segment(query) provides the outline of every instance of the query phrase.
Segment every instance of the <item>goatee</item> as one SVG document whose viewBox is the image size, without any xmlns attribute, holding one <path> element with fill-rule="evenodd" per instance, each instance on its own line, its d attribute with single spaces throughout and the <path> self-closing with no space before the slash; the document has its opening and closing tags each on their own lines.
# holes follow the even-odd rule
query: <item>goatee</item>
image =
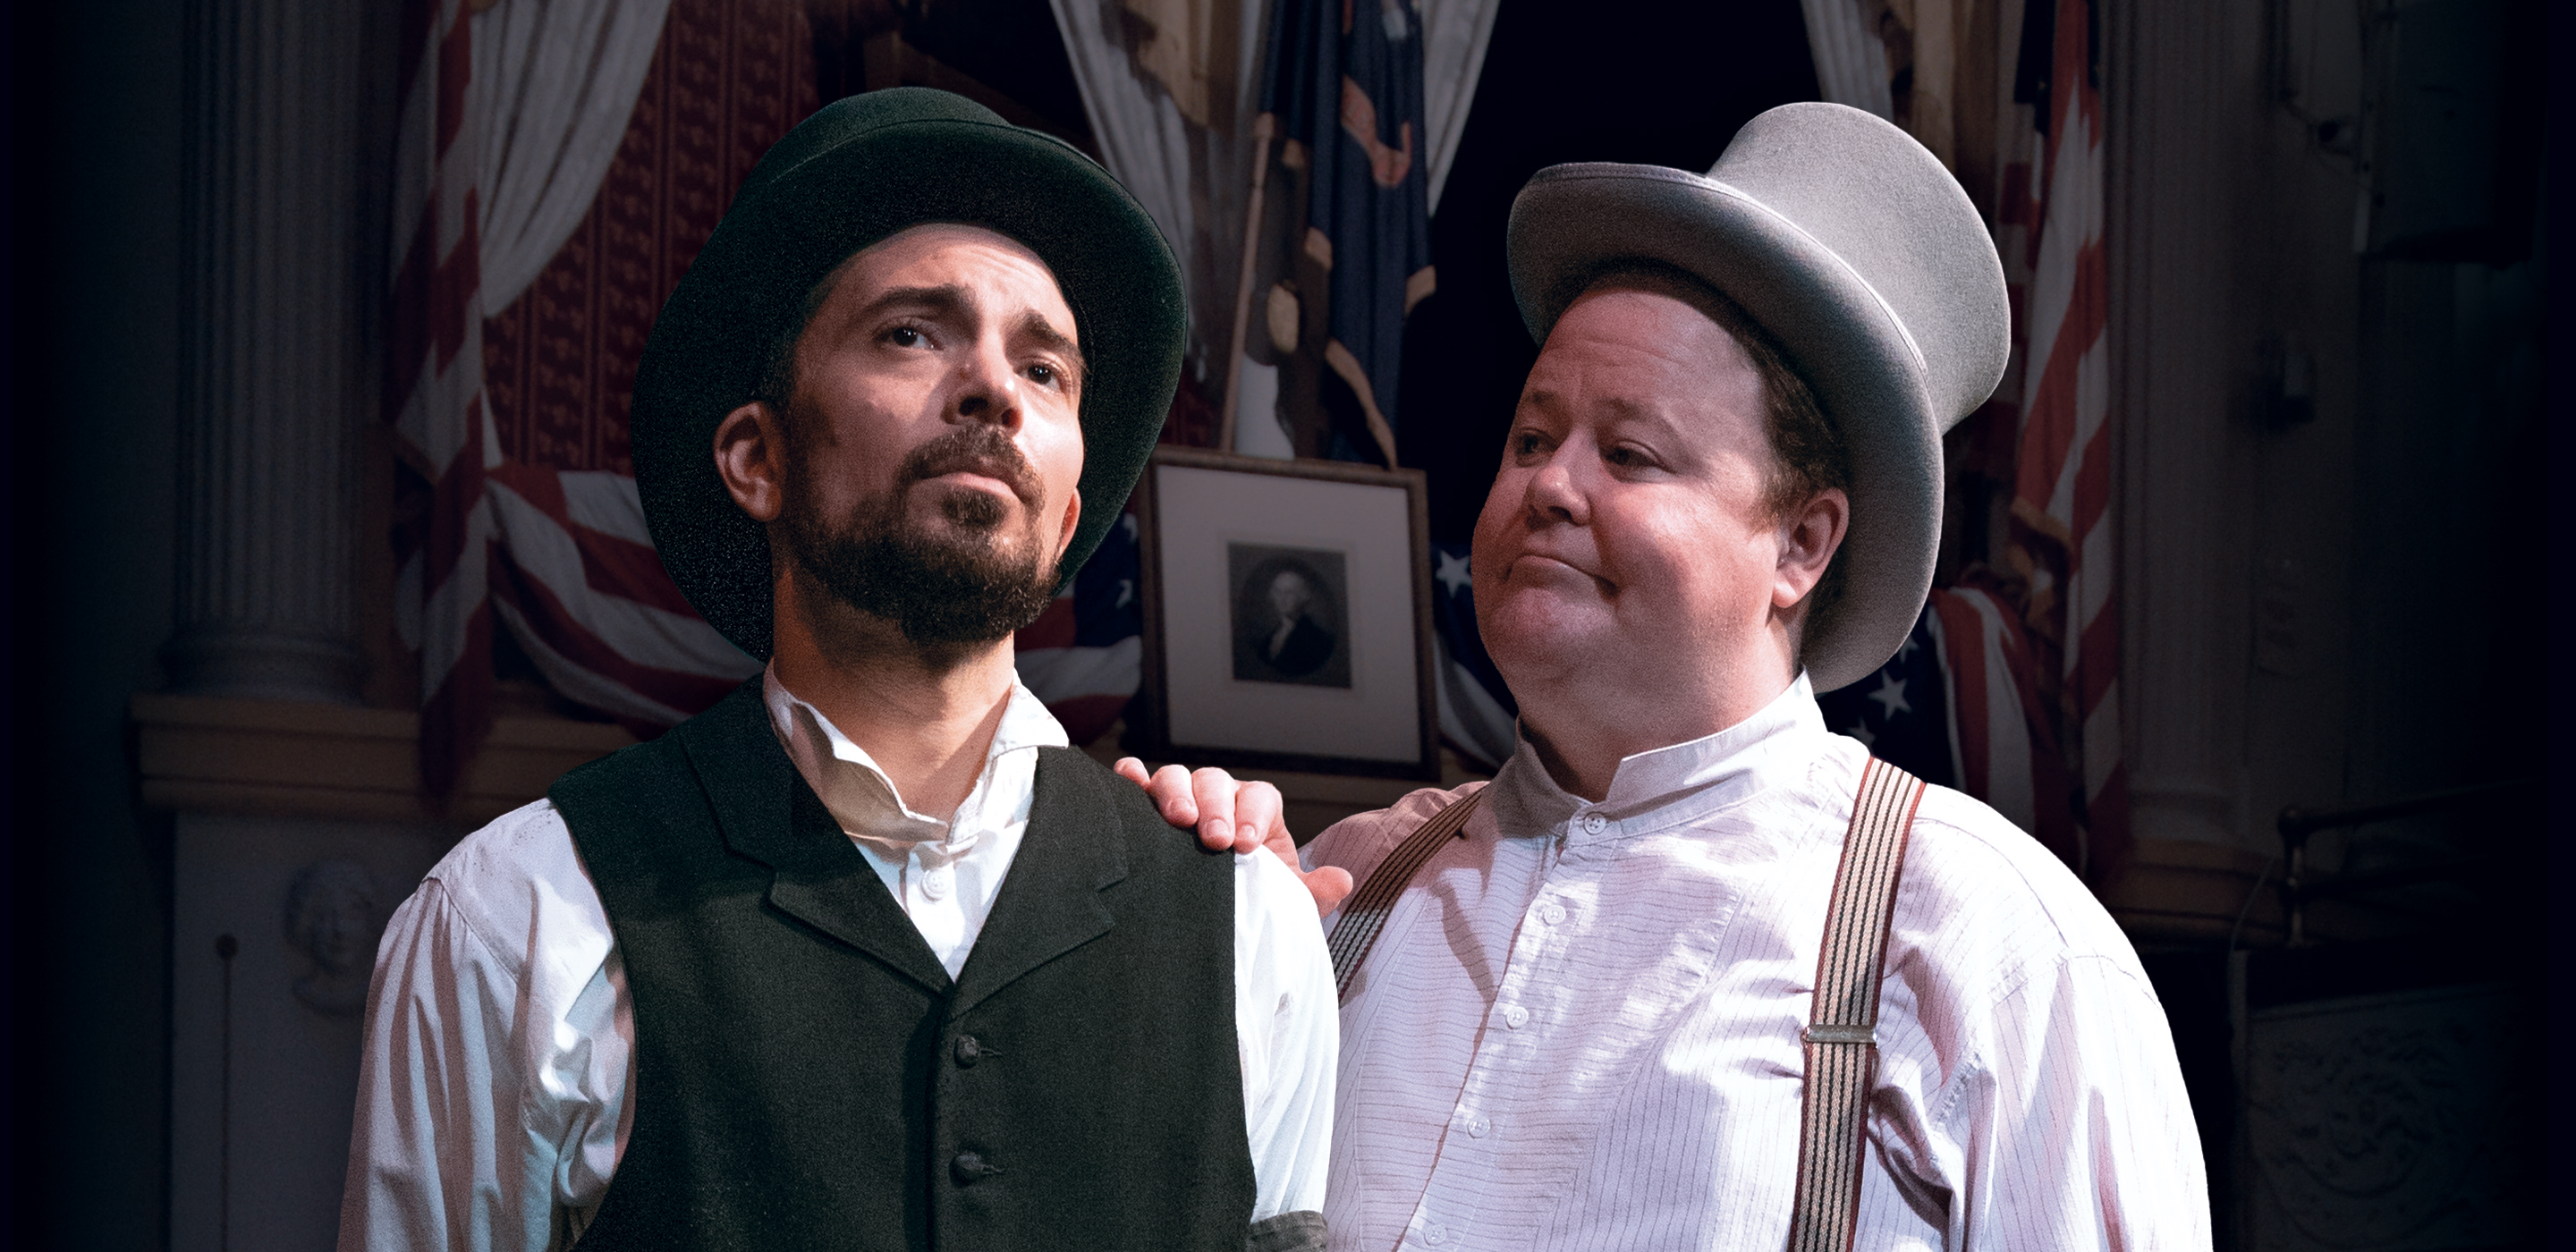
<svg viewBox="0 0 2576 1252">
<path fill-rule="evenodd" d="M 1034 471 L 1003 432 L 991 426 L 967 426 L 934 439 L 908 455 L 887 495 L 858 505 L 836 524 L 820 515 L 802 455 L 792 459 L 783 518 L 790 558 L 835 598 L 863 612 L 894 622 L 907 640 L 919 645 L 976 644 L 996 642 L 1035 620 L 1052 599 L 1058 570 L 1040 530 L 1039 485 Z M 910 488 L 931 478 L 965 470 L 1009 483 L 1029 518 L 1020 544 L 997 544 L 1009 510 L 985 492 L 956 491 L 939 502 L 948 526 L 911 523 L 905 505 Z"/>
</svg>

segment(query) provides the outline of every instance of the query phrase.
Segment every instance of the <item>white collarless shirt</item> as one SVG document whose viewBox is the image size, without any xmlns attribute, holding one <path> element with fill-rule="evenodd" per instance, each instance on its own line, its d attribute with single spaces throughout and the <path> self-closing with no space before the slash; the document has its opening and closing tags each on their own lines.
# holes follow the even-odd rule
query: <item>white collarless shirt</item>
<svg viewBox="0 0 2576 1252">
<path fill-rule="evenodd" d="M 560 813 L 542 799 L 503 816 L 459 843 L 394 913 L 379 947 L 365 1030 L 365 1049 L 339 1241 L 342 1251 L 399 1249 L 513 1252 L 568 1247 L 606 1194 L 632 1122 L 634 1029 L 621 959 L 602 906 Z M 1063 728 L 1016 678 L 975 788 L 947 821 L 912 811 L 869 755 L 768 675 L 764 697 L 780 742 L 953 977 L 961 970 L 1027 831 L 1039 747 L 1065 745 Z M 1310 895 L 1277 858 L 1263 852 L 1234 858 L 1235 1014 L 1247 1130 L 1257 1187 L 1252 1220 L 1322 1207 L 1337 1051 L 1334 982 Z"/>
<path fill-rule="evenodd" d="M 1784 1247 L 1795 1180 L 1804 1063 L 1798 1034 L 1808 1019 L 1828 899 L 1866 750 L 1826 730 L 1804 676 L 1757 715 L 1716 735 L 1625 758 L 1599 804 L 1563 792 L 1523 742 L 1463 831 L 1427 860 L 1398 901 L 1346 1004 L 1327 1217 L 1333 1249 L 1546 1252 Z M 1856 1247 L 2207 1249 L 2211 1223 L 2201 1156 L 2167 1022 L 2128 941 L 2075 877 L 2025 833 L 1967 796 L 1935 786 L 1920 804 L 1893 911 Z M 1338 823 L 1310 845 L 1308 860 L 1365 874 L 1422 821 L 1460 793 L 1418 792 L 1390 809 Z"/>
</svg>

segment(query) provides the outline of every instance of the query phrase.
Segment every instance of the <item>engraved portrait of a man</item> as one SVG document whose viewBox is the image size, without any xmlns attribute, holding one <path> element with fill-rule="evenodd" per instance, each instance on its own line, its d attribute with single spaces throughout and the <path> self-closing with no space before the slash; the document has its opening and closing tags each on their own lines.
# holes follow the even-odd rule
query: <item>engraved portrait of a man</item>
<svg viewBox="0 0 2576 1252">
<path fill-rule="evenodd" d="M 1235 677 L 1239 680 L 1346 688 L 1351 685 L 1347 640 L 1343 554 L 1334 551 L 1236 543 L 1228 546 L 1234 592 Z"/>
</svg>

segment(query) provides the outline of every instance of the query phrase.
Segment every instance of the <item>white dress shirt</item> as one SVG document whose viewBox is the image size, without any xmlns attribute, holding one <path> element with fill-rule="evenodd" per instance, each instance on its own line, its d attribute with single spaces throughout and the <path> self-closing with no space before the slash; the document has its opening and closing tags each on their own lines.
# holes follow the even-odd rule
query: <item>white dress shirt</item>
<svg viewBox="0 0 2576 1252">
<path fill-rule="evenodd" d="M 508 813 L 458 844 L 392 916 L 377 956 L 339 1245 L 343 1249 L 535 1250 L 568 1246 L 604 1197 L 632 1123 L 634 1025 L 620 956 L 601 903 L 559 812 L 542 800 Z M 962 968 L 1027 829 L 1038 747 L 1065 745 L 1063 728 L 1017 679 L 975 788 L 947 822 L 912 811 L 868 754 L 770 677 L 764 686 L 775 729 L 797 768 L 852 837 L 953 978 Z M 1234 858 L 1235 1016 L 1255 1186 L 1254 1219 L 1322 1207 L 1336 1060 L 1334 985 L 1311 897 L 1282 864 L 1265 852 Z"/>
<path fill-rule="evenodd" d="M 1343 1052 L 1326 1213 L 1333 1249 L 1540 1250 L 1781 1249 L 1787 1240 L 1801 1118 L 1802 1050 L 1831 885 L 1867 752 L 1858 742 L 1827 732 L 1804 676 L 1759 714 L 1716 735 L 1625 758 L 1599 804 L 1561 791 L 1524 741 L 1465 828 L 1424 865 L 1396 906 L 1343 1011 Z M 1931 787 L 1918 810 L 1896 900 L 1882 990 L 1877 1077 L 1869 1104 L 1857 1248 L 2206 1249 L 2212 1238 L 2201 1152 L 2163 1012 L 2127 939 L 2073 875 L 2020 829 L 1959 792 Z M 1417 792 L 1394 807 L 1338 823 L 1310 845 L 1309 860 L 1365 874 L 1454 793 Z"/>
</svg>

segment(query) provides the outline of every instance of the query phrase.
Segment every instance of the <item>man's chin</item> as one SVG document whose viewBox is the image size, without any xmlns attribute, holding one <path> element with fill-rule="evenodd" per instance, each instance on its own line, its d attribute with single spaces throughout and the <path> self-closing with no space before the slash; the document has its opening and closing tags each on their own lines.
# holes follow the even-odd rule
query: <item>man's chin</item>
<svg viewBox="0 0 2576 1252">
<path fill-rule="evenodd" d="M 1477 615 L 1482 642 L 1509 682 L 1513 668 L 1550 673 L 1581 667 L 1594 659 L 1598 650 L 1618 646 L 1610 607 L 1596 595 L 1580 594 L 1578 588 L 1563 586 L 1513 588 L 1490 605 L 1479 603 Z"/>
</svg>

